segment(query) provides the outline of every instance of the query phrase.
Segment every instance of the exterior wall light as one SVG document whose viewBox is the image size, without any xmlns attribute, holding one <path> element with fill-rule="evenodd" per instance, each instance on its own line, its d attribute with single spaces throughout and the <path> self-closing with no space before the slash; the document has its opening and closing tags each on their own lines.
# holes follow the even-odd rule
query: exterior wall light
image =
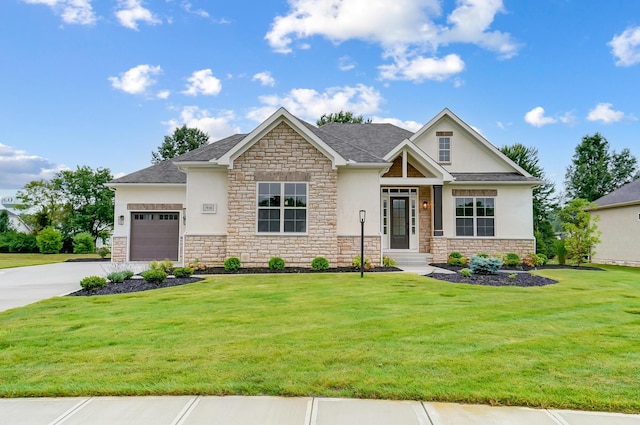
<svg viewBox="0 0 640 425">
<path fill-rule="evenodd" d="M 422 206 L 423 209 L 427 210 L 428 208 L 428 201 L 423 201 Z"/>
<path fill-rule="evenodd" d="M 125 219 L 124 215 L 120 215 L 118 218 L 118 224 L 120 225 L 124 225 L 124 221 Z"/>
</svg>

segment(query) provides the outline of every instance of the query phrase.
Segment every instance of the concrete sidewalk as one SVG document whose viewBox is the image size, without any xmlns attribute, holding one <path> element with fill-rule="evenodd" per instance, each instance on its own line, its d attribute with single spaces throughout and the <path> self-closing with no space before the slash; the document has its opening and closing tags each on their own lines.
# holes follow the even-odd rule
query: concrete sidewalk
<svg viewBox="0 0 640 425">
<path fill-rule="evenodd" d="M 169 396 L 165 397 L 113 397 L 0 399 L 0 423 L 10 425 L 238 425 L 456 425 L 640 425 L 640 415 L 536 409 L 516 407 L 497 407 L 411 401 L 391 401 L 321 398 L 295 398 L 230 396 L 224 397 Z"/>
</svg>

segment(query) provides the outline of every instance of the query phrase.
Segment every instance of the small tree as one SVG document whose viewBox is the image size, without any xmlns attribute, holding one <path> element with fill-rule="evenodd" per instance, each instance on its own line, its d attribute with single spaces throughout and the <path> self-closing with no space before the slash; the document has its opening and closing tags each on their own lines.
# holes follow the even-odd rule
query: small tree
<svg viewBox="0 0 640 425">
<path fill-rule="evenodd" d="M 321 117 L 316 123 L 318 127 L 332 122 L 341 123 L 354 123 L 359 124 L 372 122 L 370 118 L 365 121 L 362 115 L 356 116 L 350 111 L 341 111 L 337 113 L 323 114 Z"/>
<path fill-rule="evenodd" d="M 9 217 L 8 211 L 3 209 L 4 210 L 0 210 L 0 233 L 4 233 L 10 230 L 10 226 Z"/>
<path fill-rule="evenodd" d="M 50 254 L 59 253 L 63 246 L 63 240 L 61 232 L 56 230 L 51 227 L 46 227 L 39 233 L 36 239 L 38 247 L 41 253 L 46 254 Z"/>
<path fill-rule="evenodd" d="M 159 146 L 157 152 L 152 152 L 152 163 L 155 164 L 165 160 L 170 159 L 188 152 L 207 144 L 209 140 L 209 135 L 196 128 L 188 128 L 185 124 L 183 126 L 175 129 L 173 135 L 164 137 L 164 142 Z"/>
<path fill-rule="evenodd" d="M 76 254 L 85 254 L 94 253 L 95 247 L 93 236 L 87 232 L 83 232 L 74 236 L 73 241 L 73 252 Z"/>
<path fill-rule="evenodd" d="M 595 245 L 600 242 L 599 236 L 601 233 L 597 227 L 598 216 L 592 217 L 586 209 L 594 207 L 597 205 L 584 199 L 577 198 L 573 200 L 562 209 L 560 214 L 563 228 L 565 232 L 565 247 L 568 255 L 578 266 L 593 254 Z"/>
</svg>

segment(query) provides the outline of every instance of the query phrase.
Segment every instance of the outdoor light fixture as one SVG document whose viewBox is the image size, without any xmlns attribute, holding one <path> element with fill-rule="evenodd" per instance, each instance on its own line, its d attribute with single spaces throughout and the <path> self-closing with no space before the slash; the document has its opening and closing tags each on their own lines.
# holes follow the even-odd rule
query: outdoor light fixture
<svg viewBox="0 0 640 425">
<path fill-rule="evenodd" d="M 124 215 L 120 215 L 118 218 L 118 224 L 120 225 L 124 225 L 124 221 L 125 219 Z"/>
<path fill-rule="evenodd" d="M 364 225 L 366 217 L 366 211 L 364 210 L 360 210 L 359 213 L 359 217 L 361 225 L 361 239 L 360 262 L 360 275 L 361 279 L 363 277 L 364 269 L 364 265 L 365 261 L 364 256 Z"/>
<path fill-rule="evenodd" d="M 423 201 L 422 206 L 422 208 L 426 210 L 427 208 L 428 210 L 428 201 Z"/>
<path fill-rule="evenodd" d="M 183 221 L 183 225 L 186 225 L 186 219 L 187 221 L 186 212 L 186 208 L 183 208 L 182 213 L 183 211 L 182 217 Z"/>
</svg>

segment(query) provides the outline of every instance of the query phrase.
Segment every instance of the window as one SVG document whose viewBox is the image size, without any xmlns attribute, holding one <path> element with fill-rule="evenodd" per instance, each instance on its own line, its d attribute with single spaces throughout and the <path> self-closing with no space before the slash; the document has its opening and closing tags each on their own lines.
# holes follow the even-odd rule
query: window
<svg viewBox="0 0 640 425">
<path fill-rule="evenodd" d="M 258 183 L 257 212 L 258 233 L 305 233 L 307 230 L 307 183 Z"/>
<path fill-rule="evenodd" d="M 451 163 L 451 137 L 453 136 L 453 132 L 449 131 L 442 131 L 440 132 L 436 132 L 436 136 L 438 139 L 438 162 L 443 163 Z"/>
<path fill-rule="evenodd" d="M 455 199 L 456 217 L 456 236 L 467 236 L 490 237 L 495 236 L 495 198 L 477 197 L 478 198 L 469 197 L 460 197 Z"/>
</svg>

